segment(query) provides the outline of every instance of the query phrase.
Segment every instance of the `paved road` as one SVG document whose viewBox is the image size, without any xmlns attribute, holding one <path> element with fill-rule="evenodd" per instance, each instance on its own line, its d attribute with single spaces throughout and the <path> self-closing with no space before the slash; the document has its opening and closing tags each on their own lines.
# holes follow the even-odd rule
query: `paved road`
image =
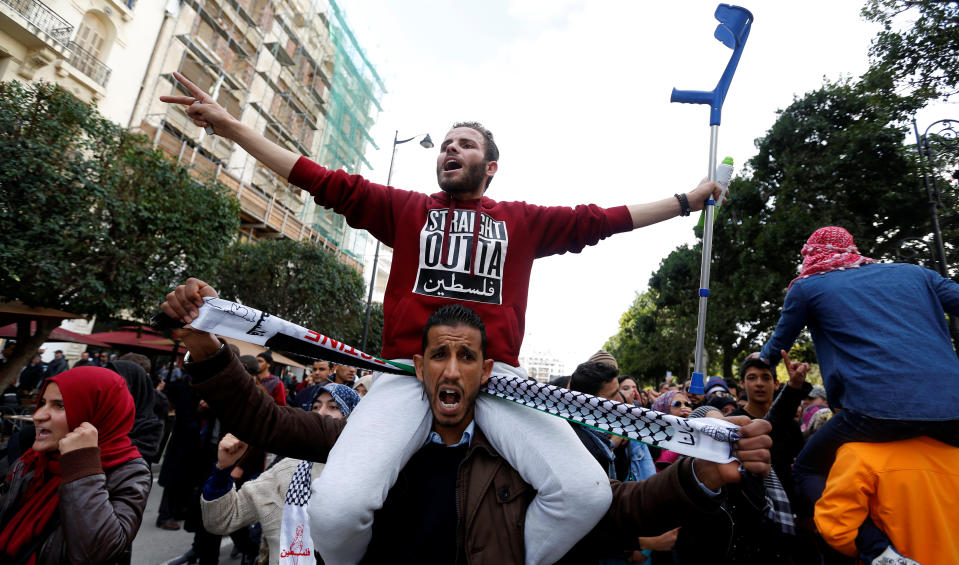
<svg viewBox="0 0 959 565">
<path fill-rule="evenodd" d="M 155 481 L 148 500 L 142 525 L 133 543 L 132 558 L 132 565 L 153 565 L 164 564 L 188 551 L 192 545 L 193 534 L 181 530 L 175 531 L 162 530 L 156 526 L 156 518 L 163 490 Z M 225 536 L 221 546 L 220 557 L 220 563 L 227 565 L 240 562 L 237 560 L 230 560 L 229 555 L 233 545 L 229 537 Z M 154 465 L 154 478 L 159 475 L 159 466 Z"/>
</svg>

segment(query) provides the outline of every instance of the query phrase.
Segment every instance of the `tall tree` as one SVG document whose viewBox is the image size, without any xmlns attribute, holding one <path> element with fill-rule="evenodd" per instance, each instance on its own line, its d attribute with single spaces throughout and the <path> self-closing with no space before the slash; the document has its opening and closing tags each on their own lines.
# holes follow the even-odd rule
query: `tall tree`
<svg viewBox="0 0 959 565">
<path fill-rule="evenodd" d="M 198 182 L 185 170 L 151 148 L 148 138 L 130 133 L 60 87 L 44 84 L 0 83 L 0 234 L 0 287 L 4 300 L 19 300 L 31 306 L 53 307 L 85 315 L 111 316 L 125 311 L 135 317 L 146 317 L 172 285 L 190 273 L 208 272 L 237 229 L 239 204 L 215 184 Z M 39 320 L 37 333 L 30 336 L 29 323 L 21 324 L 12 362 L 0 369 L 0 389 L 11 383 L 28 357 L 58 324 Z"/>
<path fill-rule="evenodd" d="M 360 343 L 365 316 L 366 298 L 362 276 L 354 269 L 338 260 L 332 252 L 314 245 L 285 239 L 281 240 L 264 240 L 251 243 L 237 242 L 228 249 L 213 281 L 222 297 L 252 306 L 358 347 Z M 377 354 L 381 348 L 382 312 L 381 306 L 371 313 L 370 327 L 367 345 L 368 353 Z"/>
<path fill-rule="evenodd" d="M 765 136 L 757 140 L 758 153 L 748 163 L 741 176 L 733 181 L 730 200 L 722 207 L 714 231 L 706 346 L 710 358 L 709 373 L 732 377 L 734 364 L 762 344 L 776 324 L 788 282 L 793 278 L 802 259 L 800 249 L 813 230 L 824 225 L 841 225 L 853 233 L 862 253 L 884 259 L 896 259 L 902 238 L 930 239 L 928 216 L 913 150 L 902 142 L 907 131 L 906 120 L 914 101 L 895 95 L 888 84 L 884 87 L 875 82 L 832 81 L 796 100 L 780 114 Z M 679 320 L 695 329 L 696 317 L 675 315 L 698 307 L 699 263 L 694 268 L 679 269 L 668 259 L 650 279 L 650 289 L 656 289 L 655 312 L 646 311 L 647 317 Z M 657 325 L 644 346 L 655 351 L 654 343 L 667 344 L 665 329 Z M 700 251 L 698 247 L 677 249 L 673 255 Z M 621 324 L 620 343 L 625 343 L 626 327 Z M 928 262 L 928 253 L 914 258 Z"/>
<path fill-rule="evenodd" d="M 827 84 L 799 98 L 782 112 L 770 130 L 757 143 L 758 154 L 750 160 L 728 209 L 720 217 L 714 240 L 717 313 L 709 323 L 721 322 L 733 332 L 712 331 L 721 341 L 723 374 L 729 376 L 734 362 L 765 341 L 777 321 L 787 285 L 795 275 L 802 258 L 799 251 L 811 232 L 824 225 L 841 225 L 853 233 L 862 253 L 882 259 L 897 260 L 901 241 L 909 237 L 928 238 L 929 223 L 913 150 L 903 143 L 914 100 L 895 95 L 889 83 L 845 80 Z"/>
<path fill-rule="evenodd" d="M 695 288 L 686 288 L 689 281 L 698 281 L 700 258 L 698 247 L 681 246 L 664 259 L 650 280 L 647 292 L 639 294 L 620 320 L 620 331 L 606 343 L 605 348 L 616 358 L 622 372 L 640 379 L 644 384 L 657 385 L 669 370 L 681 377 L 688 373 L 693 360 L 696 336 L 697 313 L 696 302 L 680 298 L 694 292 Z"/>
<path fill-rule="evenodd" d="M 892 77 L 896 83 L 921 99 L 947 98 L 956 93 L 959 86 L 959 4 L 954 0 L 867 0 L 861 14 L 867 19 L 881 24 L 883 28 L 874 40 L 870 50 L 875 73 Z"/>
</svg>

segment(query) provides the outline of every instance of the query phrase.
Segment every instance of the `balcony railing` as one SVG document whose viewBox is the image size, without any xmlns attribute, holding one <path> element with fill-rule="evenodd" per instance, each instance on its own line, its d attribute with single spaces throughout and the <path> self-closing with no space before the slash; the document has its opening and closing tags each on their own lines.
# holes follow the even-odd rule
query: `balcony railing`
<svg viewBox="0 0 959 565">
<path fill-rule="evenodd" d="M 73 26 L 39 0 L 0 0 L 0 3 L 5 4 L 21 15 L 32 24 L 49 35 L 58 42 L 66 46 L 73 31 Z"/>
<path fill-rule="evenodd" d="M 71 52 L 69 63 L 74 67 L 82 72 L 101 86 L 105 87 L 110 77 L 111 69 L 98 60 L 93 54 L 81 47 L 75 42 L 71 41 L 68 46 Z"/>
</svg>

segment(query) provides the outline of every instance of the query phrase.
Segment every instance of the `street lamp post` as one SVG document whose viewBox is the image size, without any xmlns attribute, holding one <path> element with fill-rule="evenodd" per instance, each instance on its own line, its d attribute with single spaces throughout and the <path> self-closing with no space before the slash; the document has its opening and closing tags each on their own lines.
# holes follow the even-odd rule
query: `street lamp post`
<svg viewBox="0 0 959 565">
<path fill-rule="evenodd" d="M 937 270 L 944 277 L 949 278 L 946 255 L 938 217 L 938 210 L 943 206 L 941 201 L 928 137 L 931 130 L 935 127 L 939 128 L 935 135 L 940 141 L 959 147 L 959 121 L 951 119 L 941 119 L 930 124 L 920 137 L 917 124 L 913 119 L 913 125 L 917 143 L 917 150 L 921 167 L 933 231 Z M 950 333 L 955 347 L 959 350 L 959 319 L 953 316 L 949 316 Z"/>
<path fill-rule="evenodd" d="M 372 297 L 373 291 L 375 285 L 377 264 L 381 242 L 377 239 L 375 250 L 365 315 L 365 319 L 361 345 L 361 350 L 365 352 L 366 350 L 369 327 Z M 424 134 L 418 134 L 406 139 L 398 140 L 398 130 L 396 130 L 394 136 L 391 158 L 387 180 L 387 187 L 391 184 L 392 175 L 397 146 L 413 140 L 421 136 L 424 136 L 419 144 L 426 149 L 432 148 L 434 145 L 428 133 Z"/>
</svg>

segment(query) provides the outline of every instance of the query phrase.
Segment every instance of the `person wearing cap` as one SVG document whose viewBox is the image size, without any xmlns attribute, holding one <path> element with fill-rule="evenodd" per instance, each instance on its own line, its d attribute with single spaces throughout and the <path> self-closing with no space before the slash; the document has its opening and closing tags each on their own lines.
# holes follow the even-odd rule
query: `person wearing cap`
<svg viewBox="0 0 959 565">
<path fill-rule="evenodd" d="M 730 396 L 730 391 L 724 379 L 720 377 L 712 377 L 708 379 L 704 388 L 705 395 L 705 399 L 707 403 L 715 396 Z"/>
<path fill-rule="evenodd" d="M 368 393 L 372 386 L 372 374 L 367 374 L 357 379 L 356 378 L 354 383 L 353 388 L 361 397 L 365 396 Z"/>
<path fill-rule="evenodd" d="M 816 404 L 814 405 L 810 405 L 803 409 L 800 418 L 800 426 L 803 433 L 804 439 L 808 439 L 808 436 L 812 434 L 817 428 L 810 430 L 815 416 L 821 411 L 831 412 L 826 404 Z"/>
<path fill-rule="evenodd" d="M 945 315 L 959 316 L 959 284 L 917 264 L 881 263 L 860 253 L 850 233 L 841 227 L 827 226 L 814 231 L 802 249 L 802 271 L 788 286 L 780 320 L 760 356 L 772 363 L 778 362 L 782 351 L 789 348 L 804 328 L 809 329 L 820 365 L 829 406 L 841 409 L 809 439 L 794 463 L 794 479 L 807 508 L 821 497 L 839 446 L 849 442 L 883 442 L 925 436 L 959 447 L 959 422 L 955 408 L 959 403 L 959 360 L 953 347 Z M 868 517 L 861 526 L 860 537 L 884 535 Z"/>
<path fill-rule="evenodd" d="M 589 362 L 597 362 L 606 364 L 614 368 L 618 374 L 619 370 L 618 363 L 613 355 L 604 350 L 600 349 L 587 360 Z"/>
<path fill-rule="evenodd" d="M 827 396 L 824 387 L 816 385 L 812 387 L 808 393 L 805 399 L 802 400 L 801 405 L 802 410 L 805 411 L 810 406 L 814 406 L 819 405 L 824 406 L 828 406 Z"/>
<path fill-rule="evenodd" d="M 298 509 L 287 504 L 285 500 L 302 492 L 305 504 L 311 499 L 310 483 L 319 477 L 324 467 L 324 463 L 313 463 L 291 458 L 280 458 L 256 479 L 244 483 L 241 489 L 234 488 L 231 472 L 239 459 L 245 454 L 248 445 L 229 433 L 219 443 L 215 470 L 204 485 L 200 502 L 204 527 L 213 534 L 225 535 L 259 521 L 269 552 L 269 564 L 278 565 L 284 555 L 313 556 L 308 518 L 297 523 Z M 311 404 L 312 412 L 338 420 L 347 418 L 360 401 L 360 395 L 345 385 L 327 383 L 317 388 Z M 295 536 L 298 526 L 303 528 L 298 541 Z"/>
<path fill-rule="evenodd" d="M 256 355 L 258 366 L 258 372 L 256 376 L 257 382 L 262 386 L 278 405 L 283 406 L 287 405 L 285 387 L 280 379 L 271 373 L 270 369 L 273 363 L 272 353 L 267 350 Z"/>
</svg>

